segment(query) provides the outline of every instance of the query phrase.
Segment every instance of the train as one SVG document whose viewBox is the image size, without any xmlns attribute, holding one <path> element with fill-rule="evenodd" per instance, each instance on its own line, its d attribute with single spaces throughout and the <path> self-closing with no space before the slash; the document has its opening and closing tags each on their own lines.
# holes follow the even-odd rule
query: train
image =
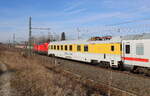
<svg viewBox="0 0 150 96">
<path fill-rule="evenodd" d="M 129 70 L 133 72 L 141 73 L 145 73 L 148 75 L 150 75 L 150 54 L 149 50 L 150 46 L 150 34 L 141 34 L 139 35 L 122 36 L 114 37 L 108 37 L 106 36 L 101 38 L 97 40 L 93 39 L 93 38 L 89 40 L 76 40 L 60 41 L 50 42 L 48 45 L 48 56 L 54 56 L 68 59 L 85 62 L 93 64 L 98 64 L 104 67 L 116 69 L 124 70 Z"/>
<path fill-rule="evenodd" d="M 35 44 L 37 43 L 33 44 L 33 50 L 35 53 L 47 55 L 48 53 L 48 47 L 49 43 L 45 42 L 46 43 L 41 43 Z"/>
</svg>

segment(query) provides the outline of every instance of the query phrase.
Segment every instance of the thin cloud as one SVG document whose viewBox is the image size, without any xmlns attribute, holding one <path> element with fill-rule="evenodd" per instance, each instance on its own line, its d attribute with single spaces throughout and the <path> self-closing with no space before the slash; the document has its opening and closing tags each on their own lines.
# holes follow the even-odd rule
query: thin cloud
<svg viewBox="0 0 150 96">
<path fill-rule="evenodd" d="M 57 17 L 62 16 L 60 17 L 64 16 L 68 16 L 78 14 L 82 12 L 84 12 L 88 9 L 84 8 L 81 8 L 72 10 L 65 12 L 67 11 L 54 12 L 52 12 L 40 14 L 39 13 L 37 14 L 31 15 L 33 16 L 35 16 L 38 17 L 36 16 L 44 18 L 45 17 Z"/>
<path fill-rule="evenodd" d="M 150 7 L 145 5 L 141 6 L 138 10 L 138 11 L 143 12 L 150 12 Z"/>
<path fill-rule="evenodd" d="M 62 11 L 70 11 L 76 9 L 82 5 L 83 3 L 83 1 L 79 1 L 81 2 L 74 2 L 68 5 L 70 6 L 66 8 Z"/>
<path fill-rule="evenodd" d="M 69 21 L 71 23 L 86 23 L 95 21 L 103 19 L 107 19 L 112 17 L 117 16 L 121 13 L 117 12 L 113 12 L 115 13 L 104 13 L 94 14 L 90 16 L 85 16 L 81 18 L 74 19 Z"/>
<path fill-rule="evenodd" d="M 80 5 L 76 4 L 78 5 L 74 5 L 69 7 L 63 10 L 65 11 L 69 11 L 74 9 L 78 7 Z"/>
<path fill-rule="evenodd" d="M 86 9 L 84 8 L 80 9 L 79 9 L 68 12 L 66 12 L 66 14 L 71 15 L 80 13 L 86 11 Z"/>
</svg>

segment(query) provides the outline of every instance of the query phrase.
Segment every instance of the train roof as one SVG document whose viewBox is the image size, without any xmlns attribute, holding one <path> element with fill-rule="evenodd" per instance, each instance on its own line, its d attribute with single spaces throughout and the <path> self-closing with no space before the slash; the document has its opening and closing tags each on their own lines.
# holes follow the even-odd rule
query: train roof
<svg viewBox="0 0 150 96">
<path fill-rule="evenodd" d="M 132 35 L 120 36 L 116 37 L 118 36 L 114 37 L 111 38 L 113 39 L 107 40 L 94 41 L 90 40 L 73 40 L 59 41 L 50 42 L 50 44 L 87 44 L 102 43 L 119 43 L 123 40 L 137 40 L 146 39 L 150 39 L 150 33 L 142 33 L 144 34 L 136 35 Z"/>
<path fill-rule="evenodd" d="M 150 39 L 150 33 L 142 33 L 144 34 L 136 35 L 130 35 L 124 36 L 123 35 L 122 40 L 137 40 L 146 39 Z"/>
<path fill-rule="evenodd" d="M 113 38 L 110 40 L 94 41 L 88 40 L 74 40 L 62 41 L 58 41 L 50 42 L 50 44 L 88 44 L 101 43 L 120 43 L 121 42 L 121 38 L 120 37 L 117 37 Z"/>
</svg>

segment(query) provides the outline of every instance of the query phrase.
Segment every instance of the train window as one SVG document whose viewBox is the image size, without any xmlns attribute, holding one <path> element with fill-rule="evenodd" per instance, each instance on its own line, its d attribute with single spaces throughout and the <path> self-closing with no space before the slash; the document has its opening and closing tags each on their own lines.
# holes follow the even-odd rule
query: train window
<svg viewBox="0 0 150 96">
<path fill-rule="evenodd" d="M 54 45 L 54 51 L 56 49 L 56 45 Z"/>
<path fill-rule="evenodd" d="M 114 51 L 115 49 L 115 47 L 113 46 L 111 46 L 111 51 Z"/>
<path fill-rule="evenodd" d="M 88 45 L 84 45 L 84 52 L 88 52 Z"/>
<path fill-rule="evenodd" d="M 51 45 L 51 49 L 53 49 L 53 45 Z"/>
<path fill-rule="evenodd" d="M 67 45 L 65 45 L 65 50 L 68 50 Z"/>
<path fill-rule="evenodd" d="M 72 45 L 70 45 L 69 48 L 70 51 L 72 51 Z"/>
<path fill-rule="evenodd" d="M 59 50 L 59 45 L 57 45 L 57 50 Z"/>
<path fill-rule="evenodd" d="M 144 45 L 142 43 L 138 43 L 136 46 L 136 55 L 144 55 Z"/>
<path fill-rule="evenodd" d="M 127 45 L 125 46 L 126 50 L 125 49 L 126 54 L 130 54 L 130 45 Z"/>
<path fill-rule="evenodd" d="M 61 45 L 61 50 L 63 50 L 63 45 Z"/>
<path fill-rule="evenodd" d="M 81 46 L 79 45 L 77 45 L 77 51 L 81 51 Z"/>
</svg>

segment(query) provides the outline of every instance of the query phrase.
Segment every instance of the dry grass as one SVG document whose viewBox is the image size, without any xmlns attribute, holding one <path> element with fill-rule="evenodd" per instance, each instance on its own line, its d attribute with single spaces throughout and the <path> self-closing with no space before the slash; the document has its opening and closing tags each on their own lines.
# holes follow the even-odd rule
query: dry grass
<svg viewBox="0 0 150 96">
<path fill-rule="evenodd" d="M 61 74 L 55 73 L 47 69 L 42 65 L 45 64 L 50 66 L 48 67 L 52 67 L 55 65 L 53 64 L 52 64 L 43 58 L 35 57 L 27 57 L 20 52 L 16 52 L 4 50 L 2 51 L 1 49 L 0 54 L 0 60 L 6 63 L 9 69 L 12 73 L 12 76 L 10 81 L 11 83 L 11 88 L 16 91 L 12 93 L 16 95 L 14 96 L 101 96 L 97 94 L 99 93 L 94 92 L 90 92 L 89 94 L 89 90 L 81 84 L 72 79 L 62 76 Z M 48 63 L 50 64 L 47 64 Z"/>
</svg>

